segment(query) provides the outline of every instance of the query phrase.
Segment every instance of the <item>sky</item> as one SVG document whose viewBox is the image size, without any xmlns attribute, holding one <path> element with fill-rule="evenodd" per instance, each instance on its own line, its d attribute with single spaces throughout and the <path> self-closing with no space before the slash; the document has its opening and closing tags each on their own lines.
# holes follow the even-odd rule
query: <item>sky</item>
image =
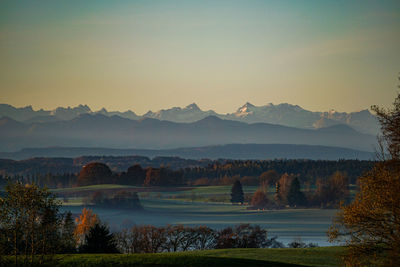
<svg viewBox="0 0 400 267">
<path fill-rule="evenodd" d="M 87 103 L 94 111 L 104 107 L 110 110 L 132 110 L 139 114 L 177 106 L 182 107 L 194 102 L 204 110 L 212 109 L 220 113 L 233 112 L 246 102 L 258 105 L 286 103 L 296 104 L 313 111 L 337 110 L 350 112 L 368 108 L 374 104 L 389 107 L 396 96 L 400 66 L 400 1 L 320 1 L 304 0 L 288 1 L 224 0 L 180 1 L 161 0 L 131 1 L 74 1 L 14 1 L 2 0 L 0 4 L 0 102 L 20 107 L 30 105 L 36 108 L 52 109 L 58 106 L 74 106 Z"/>
</svg>

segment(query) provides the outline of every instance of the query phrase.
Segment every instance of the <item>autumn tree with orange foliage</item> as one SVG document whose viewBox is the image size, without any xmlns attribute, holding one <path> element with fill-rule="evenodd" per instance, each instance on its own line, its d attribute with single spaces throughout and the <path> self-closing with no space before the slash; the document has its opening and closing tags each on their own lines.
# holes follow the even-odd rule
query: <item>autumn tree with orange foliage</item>
<svg viewBox="0 0 400 267">
<path fill-rule="evenodd" d="M 274 198 L 277 205 L 279 206 L 287 203 L 287 201 L 286 197 L 290 189 L 291 184 L 295 177 L 286 173 L 284 173 L 276 183 L 276 190 Z"/>
<path fill-rule="evenodd" d="M 83 167 L 79 174 L 77 181 L 77 185 L 80 186 L 92 185 L 97 184 L 103 184 L 112 183 L 112 173 L 108 166 L 106 164 L 97 162 L 93 162 L 83 166 Z"/>
<path fill-rule="evenodd" d="M 384 110 L 376 107 L 372 107 L 377 113 L 381 125 L 383 137 L 379 139 L 385 143 L 380 157 L 385 160 L 387 151 L 390 155 L 390 159 L 377 163 L 374 168 L 359 179 L 360 191 L 350 205 L 342 207 L 328 233 L 331 241 L 344 241 L 347 245 L 348 249 L 344 259 L 347 266 L 400 266 L 400 154 L 400 92 L 394 102 L 394 109 L 390 110 Z"/>
<path fill-rule="evenodd" d="M 82 244 L 85 238 L 85 235 L 89 232 L 92 227 L 96 225 L 96 223 L 100 223 L 97 215 L 90 209 L 83 208 L 82 213 L 79 217 L 75 219 L 77 225 L 76 226 L 74 233 L 75 238 L 78 244 Z"/>
<path fill-rule="evenodd" d="M 257 190 L 254 194 L 251 200 L 251 204 L 253 208 L 262 209 L 266 208 L 268 204 L 269 201 L 265 193 L 261 190 Z"/>
<path fill-rule="evenodd" d="M 260 186 L 265 193 L 267 192 L 269 187 L 272 185 L 276 184 L 276 183 L 279 178 L 279 174 L 274 170 L 269 170 L 264 172 L 259 176 L 259 180 Z"/>
</svg>

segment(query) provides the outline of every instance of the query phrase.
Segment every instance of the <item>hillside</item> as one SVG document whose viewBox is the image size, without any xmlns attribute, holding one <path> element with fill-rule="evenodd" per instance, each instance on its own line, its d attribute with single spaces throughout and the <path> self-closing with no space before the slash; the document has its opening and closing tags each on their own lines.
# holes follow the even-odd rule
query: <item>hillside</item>
<svg viewBox="0 0 400 267">
<path fill-rule="evenodd" d="M 0 151 L 4 152 L 17 150 L 28 147 L 47 147 L 52 146 L 75 147 L 105 147 L 123 149 L 128 147 L 140 149 L 171 149 L 179 147 L 197 147 L 230 144 L 297 144 L 342 147 L 366 151 L 373 151 L 376 140 L 375 136 L 360 133 L 346 125 L 337 125 L 320 129 L 304 129 L 265 123 L 247 123 L 229 120 L 223 120 L 215 116 L 210 116 L 198 121 L 190 123 L 177 123 L 147 118 L 140 120 L 130 120 L 116 115 L 109 117 L 98 114 L 94 115 L 84 114 L 73 119 L 65 121 L 45 122 L 29 124 L 19 122 L 9 118 L 1 118 L 0 123 Z"/>
</svg>

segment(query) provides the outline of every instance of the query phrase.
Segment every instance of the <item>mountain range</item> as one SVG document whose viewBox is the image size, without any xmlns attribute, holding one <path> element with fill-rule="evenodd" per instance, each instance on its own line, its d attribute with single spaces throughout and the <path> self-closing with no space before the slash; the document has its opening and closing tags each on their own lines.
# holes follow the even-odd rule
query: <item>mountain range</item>
<svg viewBox="0 0 400 267">
<path fill-rule="evenodd" d="M 133 120 L 114 115 L 109 117 L 101 114 L 81 114 L 70 120 L 66 120 L 43 122 L 25 123 L 6 117 L 0 118 L 0 151 L 8 152 L 31 147 L 49 147 L 53 146 L 70 147 L 96 147 L 150 149 L 170 149 L 184 147 L 198 147 L 231 144 L 288 144 L 330 146 L 347 148 L 365 151 L 372 151 L 376 142 L 375 136 L 361 133 L 346 125 L 342 124 L 316 129 L 305 129 L 266 123 L 248 123 L 230 120 L 223 120 L 216 116 L 210 116 L 194 122 L 182 123 L 146 118 L 138 120 Z"/>
<path fill-rule="evenodd" d="M 104 108 L 97 111 L 93 111 L 86 105 L 80 105 L 76 107 L 59 107 L 53 110 L 35 110 L 30 106 L 18 108 L 5 104 L 0 104 L 0 117 L 7 117 L 19 122 L 26 124 L 45 123 L 71 120 L 85 114 L 96 115 L 103 115 L 109 117 L 116 116 L 127 119 L 134 120 L 139 120 L 147 118 L 180 123 L 192 123 L 203 119 L 210 116 L 214 116 L 224 120 L 238 121 L 248 123 L 266 123 L 306 129 L 316 129 L 343 124 L 347 125 L 360 132 L 366 134 L 376 135 L 379 131 L 379 127 L 376 117 L 366 109 L 361 111 L 348 113 L 344 112 L 331 111 L 323 112 L 314 112 L 306 110 L 297 105 L 293 105 L 285 103 L 276 105 L 271 103 L 263 106 L 257 106 L 247 103 L 240 107 L 234 113 L 219 114 L 212 110 L 202 111 L 199 107 L 194 103 L 183 108 L 175 107 L 168 109 L 163 109 L 155 112 L 149 111 L 141 116 L 130 110 L 125 112 L 115 111 L 108 111 Z"/>
</svg>

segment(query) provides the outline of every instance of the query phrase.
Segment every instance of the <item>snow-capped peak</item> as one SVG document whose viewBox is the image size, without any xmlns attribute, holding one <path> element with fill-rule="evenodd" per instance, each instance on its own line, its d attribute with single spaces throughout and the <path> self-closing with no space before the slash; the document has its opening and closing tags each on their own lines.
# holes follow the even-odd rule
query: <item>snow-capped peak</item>
<svg viewBox="0 0 400 267">
<path fill-rule="evenodd" d="M 238 111 L 243 110 L 247 110 L 255 107 L 254 105 L 248 102 L 246 102 L 243 106 L 239 107 Z"/>
<path fill-rule="evenodd" d="M 241 107 L 254 108 L 255 106 L 249 102 L 247 102 Z"/>
<path fill-rule="evenodd" d="M 254 110 L 255 106 L 248 102 L 247 102 L 237 110 L 236 115 L 237 116 L 245 116 L 249 114 L 252 114 L 253 112 L 253 108 Z"/>
<path fill-rule="evenodd" d="M 201 110 L 196 103 L 193 103 L 185 107 L 186 110 L 200 111 Z"/>
</svg>

